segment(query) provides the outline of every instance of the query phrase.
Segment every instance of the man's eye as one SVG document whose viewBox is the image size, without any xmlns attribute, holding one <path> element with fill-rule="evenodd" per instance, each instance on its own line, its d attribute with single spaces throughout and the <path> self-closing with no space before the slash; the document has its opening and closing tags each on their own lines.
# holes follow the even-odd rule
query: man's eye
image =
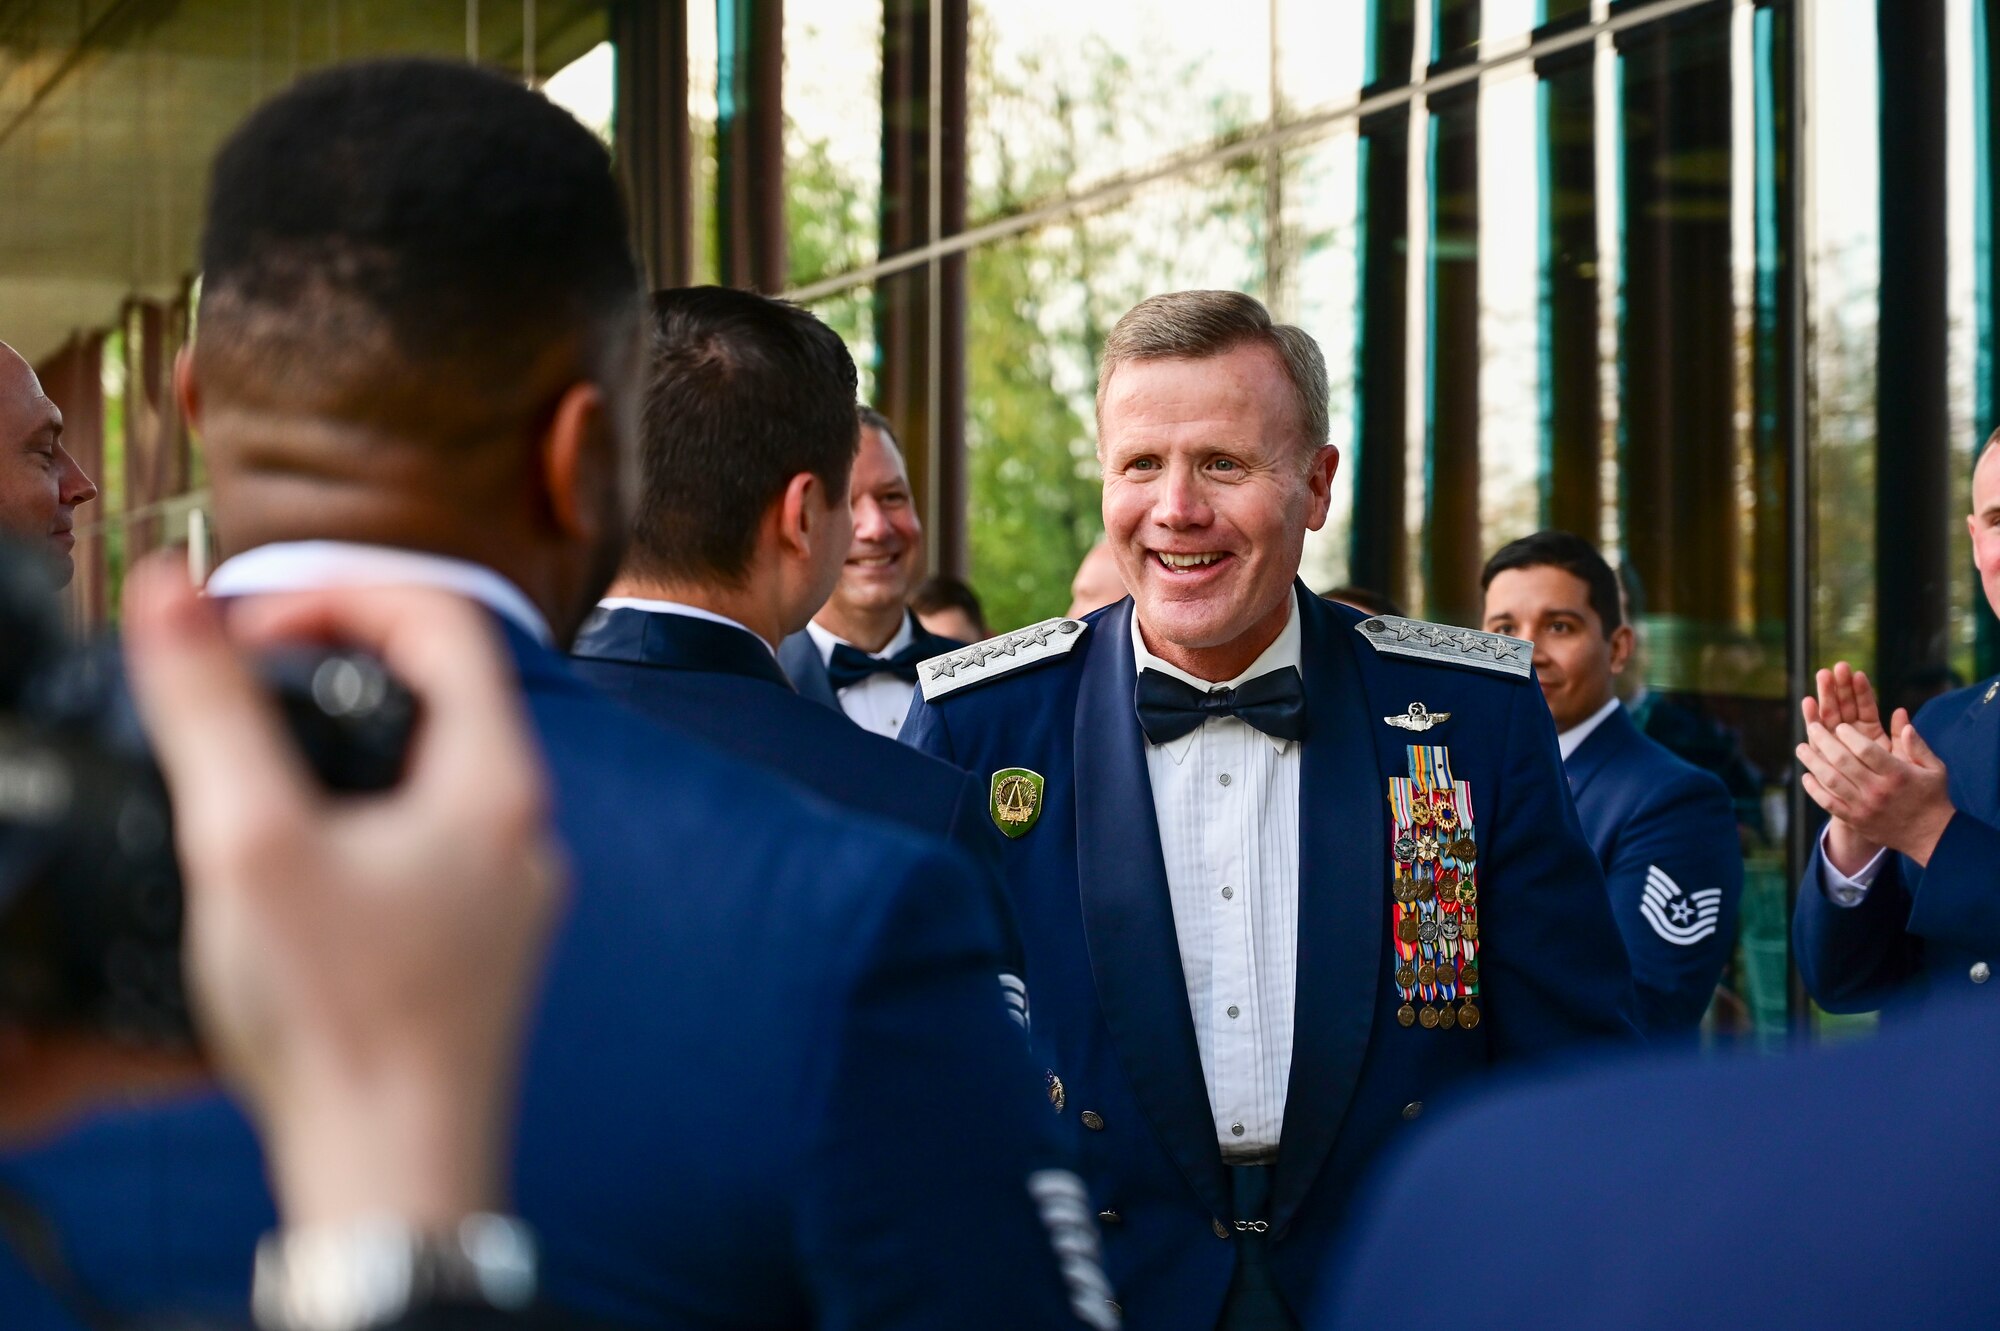
<svg viewBox="0 0 2000 1331">
<path fill-rule="evenodd" d="M 1241 469 L 1233 459 L 1219 458 L 1211 464 L 1214 469 L 1221 471 L 1233 472 Z"/>
<path fill-rule="evenodd" d="M 1128 469 L 1140 471 L 1148 471 L 1157 470 L 1158 464 L 1155 459 L 1147 458 L 1140 458 L 1130 463 Z"/>
</svg>

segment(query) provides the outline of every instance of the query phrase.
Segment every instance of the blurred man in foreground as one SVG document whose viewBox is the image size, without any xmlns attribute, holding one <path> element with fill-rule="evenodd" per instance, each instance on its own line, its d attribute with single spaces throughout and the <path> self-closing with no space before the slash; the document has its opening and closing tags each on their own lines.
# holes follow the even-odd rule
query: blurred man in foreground
<svg viewBox="0 0 2000 1331">
<path fill-rule="evenodd" d="M 1979 992 L 2000 965 L 2000 888 L 1993 871 L 2000 858 L 2000 721 L 2000 677 L 1929 701 L 1915 717 L 1898 708 L 1885 726 L 1870 679 L 1844 662 L 1817 672 L 1816 695 L 1801 701 L 1808 739 L 1797 747 L 1806 792 L 1831 816 L 1799 888 L 1793 924 L 1794 953 L 1808 991 L 1830 1012 L 1868 1011 L 1892 1003 Z M 1975 467 L 1968 528 L 1987 603 L 2000 614 L 2000 434 L 1986 444 Z"/>
<path fill-rule="evenodd" d="M 534 92 L 461 64 L 387 60 L 312 73 L 254 113 L 217 156 L 202 247 L 200 335 L 176 375 L 180 398 L 207 445 L 224 554 L 209 592 L 242 600 L 332 586 L 428 585 L 480 603 L 505 639 L 546 764 L 575 886 L 531 1023 L 511 1172 L 519 1212 L 540 1234 L 546 1293 L 561 1306 L 633 1324 L 680 1327 L 1062 1325 L 1075 1305 L 1101 1317 L 1105 1302 L 1074 1177 L 1052 1169 L 1020 1039 L 993 989 L 1001 927 L 963 859 L 873 822 L 838 814 L 767 774 L 640 720 L 574 678 L 559 654 L 618 568 L 630 514 L 641 324 L 637 274 L 607 153 L 593 134 Z M 47 1157 L 11 1165 L 19 1186 L 56 1216 L 88 1285 L 121 1312 L 241 1311 L 256 1227 L 270 1216 L 254 1142 L 227 1106 L 209 1103 L 162 1121 L 118 1119 Z M 120 1202 L 137 1186 L 190 1224 L 161 1228 Z"/>
<path fill-rule="evenodd" d="M 73 575 L 74 509 L 96 497 L 97 489 L 62 444 L 63 416 L 44 391 L 32 367 L 10 347 L 0 342 L 0 533 L 43 549 L 56 585 L 66 585 Z"/>
<path fill-rule="evenodd" d="M 2000 1096 L 2000 1010 L 1954 995 L 1910 1027 L 1884 1031 L 1878 1038 L 1788 1056 L 1680 1057 L 1492 1096 L 1443 1124 L 1377 1181 L 1356 1213 L 1348 1244 L 1328 1275 L 1329 1307 L 1311 1331 L 1367 1331 L 1407 1323 L 1412 1287 L 1409 1223 L 1445 1198 L 1478 1198 L 1479 1240 L 1453 1245 L 1449 1276 L 1473 1326 L 1498 1331 L 1685 1331 L 1689 1328 L 1801 1327 L 1821 1331 L 1874 1331 L 1886 1327 L 1989 1327 L 2000 1323 L 2000 1291 L 1990 1269 L 1990 1200 L 2000 1188 L 2000 1153 L 1993 1149 L 1991 1107 Z M 1800 1222 L 1841 1217 L 1859 1222 L 1815 1224 L 1803 1235 Z"/>
<path fill-rule="evenodd" d="M 908 738 L 925 751 L 990 776 L 994 827 L 1025 941 L 1052 1101 L 1074 1135 L 1106 1227 L 1106 1256 L 1134 1325 L 1166 1331 L 1278 1331 L 1305 1314 L 1359 1173 L 1424 1112 L 1424 1102 L 1489 1074 L 1491 1065 L 1633 1036 L 1631 978 L 1596 863 L 1571 811 L 1547 711 L 1531 684 L 1527 644 L 1413 621 L 1373 619 L 1321 600 L 1296 580 L 1306 532 L 1324 523 L 1339 454 L 1328 442 L 1326 368 L 1317 344 L 1243 293 L 1192 291 L 1152 297 L 1123 316 L 1106 341 L 1097 394 L 1106 533 L 1130 597 L 1087 618 L 1049 621 L 925 663 Z"/>
<path fill-rule="evenodd" d="M 892 738 L 899 738 L 915 687 L 917 661 L 964 644 L 926 631 L 906 604 L 923 561 L 923 533 L 903 456 L 886 419 L 871 409 L 860 410 L 860 441 L 850 481 L 853 541 L 830 596 L 802 631 L 790 635 L 780 646 L 779 661 L 803 697 L 841 711 L 866 730 Z"/>
<path fill-rule="evenodd" d="M 1612 908 L 1633 965 L 1643 1030 L 1653 1038 L 1695 1034 L 1734 946 L 1743 872 L 1733 807 L 1722 783 L 1639 733 L 1617 696 L 1614 683 L 1630 658 L 1634 631 L 1621 621 L 1617 576 L 1592 545 L 1568 532 L 1541 531 L 1496 551 L 1483 570 L 1485 630 L 1532 641 L 1537 681 L 1549 706 L 1579 818 L 1604 870 Z"/>
</svg>

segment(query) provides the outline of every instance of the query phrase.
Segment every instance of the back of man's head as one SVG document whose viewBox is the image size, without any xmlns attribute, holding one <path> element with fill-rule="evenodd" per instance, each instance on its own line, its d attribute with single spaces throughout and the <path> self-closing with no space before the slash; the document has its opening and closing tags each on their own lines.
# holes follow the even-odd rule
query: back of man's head
<svg viewBox="0 0 2000 1331">
<path fill-rule="evenodd" d="M 309 75 L 258 109 L 226 142 L 214 164 L 201 252 L 203 284 L 196 357 L 206 432 L 270 435 L 295 422 L 312 433 L 453 450 L 531 436 L 579 379 L 602 384 L 614 410 L 624 409 L 636 335 L 639 280 L 607 151 L 576 119 L 518 83 L 460 64 L 411 59 L 350 64 Z"/>
<path fill-rule="evenodd" d="M 798 475 L 809 474 L 819 480 L 826 503 L 845 505 L 857 441 L 856 368 L 839 336 L 807 311 L 786 302 L 728 288 L 704 287 L 662 291 L 653 297 L 653 334 L 642 414 L 642 485 L 626 570 L 635 576 L 675 583 L 739 585 L 753 563 L 763 517 Z"/>
</svg>

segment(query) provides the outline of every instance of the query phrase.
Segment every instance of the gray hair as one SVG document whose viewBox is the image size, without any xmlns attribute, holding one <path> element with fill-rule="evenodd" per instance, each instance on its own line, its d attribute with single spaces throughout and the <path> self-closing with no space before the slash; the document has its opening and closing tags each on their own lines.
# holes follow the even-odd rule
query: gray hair
<svg viewBox="0 0 2000 1331">
<path fill-rule="evenodd" d="M 1311 455 L 1330 441 L 1329 379 L 1323 354 L 1313 338 L 1297 326 L 1276 323 L 1265 306 L 1252 296 L 1235 291 L 1197 290 L 1156 295 L 1141 302 L 1119 320 L 1108 337 L 1100 361 L 1096 405 L 1099 422 L 1113 370 L 1125 362 L 1161 359 L 1206 359 L 1248 344 L 1267 347 L 1277 355 L 1293 390 L 1301 435 Z"/>
</svg>

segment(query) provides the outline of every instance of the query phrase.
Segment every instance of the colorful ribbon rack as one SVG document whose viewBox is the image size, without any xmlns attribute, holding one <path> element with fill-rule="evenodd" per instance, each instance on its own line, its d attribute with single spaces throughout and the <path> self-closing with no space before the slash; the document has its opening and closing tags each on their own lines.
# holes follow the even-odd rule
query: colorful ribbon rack
<svg viewBox="0 0 2000 1331">
<path fill-rule="evenodd" d="M 1484 1017 L 1479 1006 L 1479 932 L 1476 871 L 1477 852 L 1470 786 L 1451 780 L 1448 749 L 1442 746 L 1408 746 L 1410 777 L 1390 779 L 1389 799 L 1393 818 L 1392 942 L 1396 964 L 1394 983 L 1401 1002 L 1396 1015 L 1401 1025 L 1432 1029 L 1476 1028 Z"/>
</svg>

